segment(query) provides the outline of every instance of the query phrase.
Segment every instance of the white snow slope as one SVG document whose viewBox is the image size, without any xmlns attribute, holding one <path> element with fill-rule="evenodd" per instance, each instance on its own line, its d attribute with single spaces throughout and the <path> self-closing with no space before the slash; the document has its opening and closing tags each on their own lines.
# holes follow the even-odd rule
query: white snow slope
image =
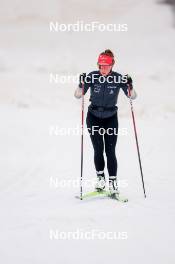
<svg viewBox="0 0 175 264">
<path fill-rule="evenodd" d="M 174 118 L 175 112 L 174 98 L 175 94 L 175 56 L 174 52 L 175 38 L 171 8 L 152 0 L 144 1 L 133 0 L 85 1 L 76 0 L 64 1 L 55 0 L 35 1 L 7 1 L 1 1 L 0 20 L 0 142 L 0 205 L 1 209 L 0 224 L 0 258 L 2 264 L 41 264 L 76 263 L 88 264 L 103 263 L 170 264 L 175 263 L 174 243 L 174 218 L 175 214 L 174 201 L 175 172 L 174 168 L 175 130 Z M 49 82 L 50 73 L 56 73 L 60 75 L 76 74 L 96 70 L 96 61 L 98 54 L 106 48 L 110 48 L 115 52 L 117 60 L 115 69 L 122 73 L 131 73 L 138 96 L 134 106 L 147 196 L 144 200 L 129 104 L 127 99 L 121 91 L 118 105 L 120 128 L 127 128 L 127 136 L 119 136 L 116 151 L 119 165 L 118 178 L 121 184 L 121 193 L 129 198 L 129 202 L 125 205 L 109 199 L 94 199 L 83 201 L 74 198 L 79 192 L 80 164 L 80 135 L 55 135 L 52 128 L 73 128 L 80 126 L 81 114 L 81 102 L 72 97 L 77 83 L 62 84 Z M 86 33 L 70 32 L 61 33 L 49 32 L 49 22 L 74 23 L 79 20 L 86 22 L 97 21 L 104 23 L 123 23 L 128 25 L 128 31 L 115 33 L 103 32 Z M 96 178 L 93 162 L 93 151 L 88 134 L 84 140 L 84 191 L 93 190 L 92 186 L 86 184 L 88 180 L 92 181 Z M 75 232 L 85 235 L 90 234 L 89 238 L 76 239 Z M 109 239 L 109 232 L 116 232 L 118 239 Z M 87 112 L 89 92 L 85 101 L 85 108 Z M 62 231 L 62 239 L 55 235 Z M 93 236 L 101 233 L 101 237 Z"/>
</svg>

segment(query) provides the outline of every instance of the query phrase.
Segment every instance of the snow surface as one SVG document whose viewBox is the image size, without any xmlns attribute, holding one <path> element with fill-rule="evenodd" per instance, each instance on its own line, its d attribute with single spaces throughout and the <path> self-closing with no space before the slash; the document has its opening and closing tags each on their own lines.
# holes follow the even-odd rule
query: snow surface
<svg viewBox="0 0 175 264">
<path fill-rule="evenodd" d="M 175 42 L 172 13 L 170 7 L 152 0 L 144 1 L 133 0 L 117 1 L 112 0 L 99 2 L 74 0 L 66 1 L 12 1 L 6 0 L 1 3 L 0 33 L 1 31 L 0 52 L 0 154 L 1 158 L 0 175 L 0 204 L 1 208 L 0 227 L 0 248 L 1 264 L 14 264 L 102 263 L 114 262 L 118 263 L 171 264 L 175 263 L 174 242 L 174 218 L 175 214 L 174 201 L 174 156 L 175 142 L 174 138 L 175 126 L 174 122 L 175 108 L 174 102 L 175 64 L 174 46 Z M 73 135 L 63 136 L 54 134 L 52 129 L 56 127 L 75 127 L 80 125 L 81 102 L 72 97 L 77 84 L 55 84 L 49 82 L 50 73 L 67 74 L 75 74 L 95 69 L 97 55 L 106 48 L 111 48 L 116 53 L 117 61 L 116 70 L 122 73 L 131 73 L 138 96 L 134 104 L 147 197 L 145 200 L 143 194 L 134 137 L 129 103 L 127 98 L 121 92 L 119 102 L 119 127 L 127 129 L 128 135 L 119 137 L 116 151 L 119 165 L 118 177 L 121 182 L 126 183 L 126 187 L 121 186 L 121 193 L 129 198 L 129 203 L 123 204 L 107 199 L 97 199 L 81 201 L 73 197 L 79 193 L 80 161 L 80 136 Z M 78 19 L 87 22 L 94 20 L 104 23 L 128 23 L 128 32 L 108 33 L 49 33 L 49 21 L 59 21 L 66 23 L 75 23 Z M 96 239 L 72 239 L 68 240 L 50 239 L 51 231 L 74 232 L 78 230 L 84 232 L 127 232 L 127 239 L 110 240 Z M 85 138 L 84 167 L 84 182 L 95 179 L 95 172 L 93 164 L 93 151 L 88 134 Z M 89 93 L 85 101 L 85 109 L 87 110 Z M 93 188 L 85 185 L 83 190 L 87 191 Z M 57 180 L 58 186 L 53 185 Z"/>
</svg>

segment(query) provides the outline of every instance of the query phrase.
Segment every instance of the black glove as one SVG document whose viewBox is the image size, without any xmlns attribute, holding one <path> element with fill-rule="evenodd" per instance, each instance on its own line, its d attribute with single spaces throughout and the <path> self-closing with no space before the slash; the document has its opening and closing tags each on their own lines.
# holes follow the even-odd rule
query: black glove
<svg viewBox="0 0 175 264">
<path fill-rule="evenodd" d="M 127 83 L 130 87 L 130 89 L 133 89 L 133 81 L 131 77 L 131 75 L 130 77 L 127 73 Z"/>
<path fill-rule="evenodd" d="M 82 73 L 81 75 L 80 73 L 79 80 L 79 87 L 82 88 L 82 83 L 85 83 L 86 73 Z"/>
</svg>

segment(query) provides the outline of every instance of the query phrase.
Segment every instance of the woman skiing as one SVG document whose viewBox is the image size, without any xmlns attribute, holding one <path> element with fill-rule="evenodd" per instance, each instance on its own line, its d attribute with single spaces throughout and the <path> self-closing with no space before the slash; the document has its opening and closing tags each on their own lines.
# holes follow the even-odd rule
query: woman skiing
<svg viewBox="0 0 175 264">
<path fill-rule="evenodd" d="M 132 85 L 132 78 L 127 75 L 122 76 L 122 75 L 112 70 L 115 62 L 113 53 L 109 50 L 106 50 L 99 55 L 97 64 L 99 69 L 98 71 L 94 71 L 90 73 L 86 76 L 84 73 L 80 75 L 80 83 L 78 87 L 75 92 L 75 98 L 82 98 L 82 83 L 84 86 L 84 95 L 90 87 L 90 100 L 91 104 L 89 105 L 88 110 L 86 121 L 91 140 L 94 150 L 94 160 L 97 177 L 96 190 L 99 191 L 104 190 L 106 182 L 105 177 L 104 170 L 105 166 L 104 155 L 104 148 L 106 153 L 107 161 L 107 167 L 109 175 L 109 190 L 112 195 L 118 195 L 117 176 L 117 160 L 115 151 L 117 140 L 118 128 L 117 103 L 118 95 L 121 88 L 126 96 L 135 99 L 137 95 Z"/>
</svg>

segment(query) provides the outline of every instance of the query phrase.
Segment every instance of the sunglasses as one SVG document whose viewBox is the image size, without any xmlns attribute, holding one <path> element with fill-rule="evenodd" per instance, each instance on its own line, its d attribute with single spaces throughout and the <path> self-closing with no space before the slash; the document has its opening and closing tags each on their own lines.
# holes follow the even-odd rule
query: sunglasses
<svg viewBox="0 0 175 264">
<path fill-rule="evenodd" d="M 98 65 L 99 69 L 106 67 L 107 68 L 112 66 L 112 64 L 110 65 Z"/>
</svg>

